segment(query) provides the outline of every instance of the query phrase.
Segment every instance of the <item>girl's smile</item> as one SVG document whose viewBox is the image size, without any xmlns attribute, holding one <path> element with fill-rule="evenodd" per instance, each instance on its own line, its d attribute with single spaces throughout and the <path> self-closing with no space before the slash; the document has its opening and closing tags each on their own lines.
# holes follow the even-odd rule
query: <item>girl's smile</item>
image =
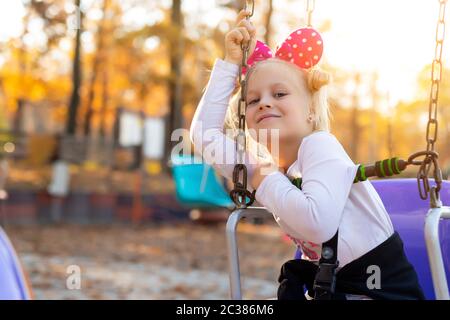
<svg viewBox="0 0 450 320">
<path fill-rule="evenodd" d="M 272 113 L 263 113 L 265 114 L 261 114 L 257 119 L 256 123 L 259 123 L 264 121 L 268 121 L 274 119 L 280 118 L 282 116 Z"/>
</svg>

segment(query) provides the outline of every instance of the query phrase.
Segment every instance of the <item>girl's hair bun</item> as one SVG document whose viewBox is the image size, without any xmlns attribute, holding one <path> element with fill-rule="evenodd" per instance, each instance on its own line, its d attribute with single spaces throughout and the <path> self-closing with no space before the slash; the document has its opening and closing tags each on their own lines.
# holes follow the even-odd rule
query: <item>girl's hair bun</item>
<svg viewBox="0 0 450 320">
<path fill-rule="evenodd" d="M 307 77 L 308 79 L 308 88 L 313 92 L 318 91 L 321 87 L 330 83 L 331 79 L 331 77 L 329 73 L 319 69 L 315 68 L 313 69 L 308 71 Z"/>
</svg>

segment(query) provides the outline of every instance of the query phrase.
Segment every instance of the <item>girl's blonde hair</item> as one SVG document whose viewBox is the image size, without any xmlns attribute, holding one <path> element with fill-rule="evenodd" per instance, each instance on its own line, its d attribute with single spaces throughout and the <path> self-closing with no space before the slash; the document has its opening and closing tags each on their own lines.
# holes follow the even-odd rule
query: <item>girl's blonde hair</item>
<svg viewBox="0 0 450 320">
<path fill-rule="evenodd" d="M 314 131 L 330 131 L 330 119 L 331 115 L 329 110 L 327 90 L 327 86 L 331 80 L 330 74 L 317 68 L 306 70 L 302 69 L 291 63 L 275 58 L 271 58 L 257 63 L 250 68 L 247 73 L 246 78 L 247 81 L 259 66 L 267 63 L 280 62 L 285 64 L 292 68 L 296 68 L 302 76 L 302 80 L 311 96 L 311 108 L 315 115 Z M 238 106 L 241 94 L 241 89 L 237 86 L 240 84 L 236 83 L 235 93 L 230 102 L 230 105 L 227 111 L 224 126 L 225 131 L 230 137 L 235 135 L 239 129 Z M 246 131 L 247 138 L 251 138 L 247 129 Z"/>
</svg>

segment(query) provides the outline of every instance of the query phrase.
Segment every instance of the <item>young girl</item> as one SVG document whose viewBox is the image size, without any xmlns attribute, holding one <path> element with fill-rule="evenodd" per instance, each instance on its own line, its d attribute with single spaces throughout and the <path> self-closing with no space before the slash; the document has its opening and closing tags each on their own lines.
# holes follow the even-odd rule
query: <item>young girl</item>
<svg viewBox="0 0 450 320">
<path fill-rule="evenodd" d="M 331 239 L 338 232 L 337 257 L 339 264 L 337 275 L 337 291 L 374 298 L 409 299 L 422 299 L 423 295 L 414 270 L 404 255 L 402 244 L 378 195 L 369 181 L 353 183 L 358 167 L 354 164 L 338 141 L 329 131 L 328 107 L 326 96 L 326 85 L 329 81 L 329 75 L 317 69 L 307 70 L 295 65 L 294 60 L 286 60 L 276 57 L 257 62 L 247 70 L 247 93 L 246 125 L 251 143 L 257 142 L 258 136 L 253 133 L 263 130 L 277 130 L 279 136 L 278 151 L 270 161 L 258 159 L 258 155 L 247 153 L 245 158 L 252 188 L 256 189 L 256 200 L 270 211 L 282 229 L 303 252 L 302 260 L 317 262 L 321 257 L 323 243 Z M 249 12 L 241 11 L 238 16 L 237 26 L 226 35 L 225 42 L 226 53 L 225 58 L 216 60 L 209 82 L 198 106 L 191 127 L 191 139 L 197 151 L 201 152 L 204 159 L 226 177 L 231 178 L 235 162 L 235 142 L 224 133 L 224 123 L 236 123 L 236 104 L 227 111 L 236 82 L 242 57 L 241 43 L 250 43 L 250 54 L 256 49 L 255 29 L 249 20 L 244 19 Z M 381 270 L 381 284 L 367 288 L 367 279 L 371 274 L 366 273 L 366 266 L 375 265 Z M 280 280 L 294 282 L 298 280 L 289 277 L 290 271 L 283 270 Z M 302 176 L 301 191 L 290 180 Z M 275 150 L 273 142 L 266 145 L 268 152 Z M 302 282 L 311 290 L 310 279 Z M 291 286 L 282 283 L 284 291 L 289 291 Z M 293 297 L 291 291 L 283 297 Z"/>
</svg>

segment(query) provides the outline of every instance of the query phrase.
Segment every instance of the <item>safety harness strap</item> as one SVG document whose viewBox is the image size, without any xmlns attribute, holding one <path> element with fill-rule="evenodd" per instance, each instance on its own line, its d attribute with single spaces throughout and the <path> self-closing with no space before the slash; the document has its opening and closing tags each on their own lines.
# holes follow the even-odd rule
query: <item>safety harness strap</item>
<svg viewBox="0 0 450 320">
<path fill-rule="evenodd" d="M 322 252 L 321 257 L 319 261 L 319 267 L 315 277 L 313 288 L 315 293 L 314 300 L 331 300 L 335 291 L 336 281 L 336 270 L 339 264 L 337 259 L 338 237 L 338 230 L 335 235 L 329 240 L 322 244 Z M 297 188 L 301 189 L 302 178 L 295 178 L 291 181 Z"/>
<path fill-rule="evenodd" d="M 338 230 L 335 235 L 331 239 L 326 242 L 322 244 L 322 251 L 321 258 L 319 261 L 319 268 L 317 273 L 315 277 L 314 284 L 313 288 L 315 293 L 314 300 L 331 300 L 335 291 L 336 283 L 336 270 L 339 264 L 337 258 L 338 236 Z"/>
</svg>

